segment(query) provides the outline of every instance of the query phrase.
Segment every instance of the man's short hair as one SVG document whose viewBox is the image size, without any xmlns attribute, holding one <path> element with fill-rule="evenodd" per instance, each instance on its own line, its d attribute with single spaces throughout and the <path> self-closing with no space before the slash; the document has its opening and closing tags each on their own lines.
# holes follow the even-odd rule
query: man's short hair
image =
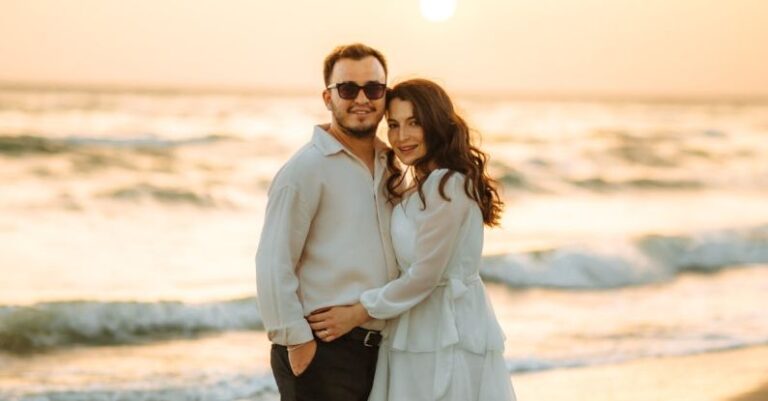
<svg viewBox="0 0 768 401">
<path fill-rule="evenodd" d="M 326 86 L 330 85 L 330 79 L 335 63 L 342 59 L 347 58 L 354 60 L 359 60 L 371 56 L 376 58 L 381 64 L 384 70 L 386 76 L 388 73 L 386 60 L 381 52 L 366 45 L 359 43 L 354 43 L 354 44 L 338 46 L 325 58 L 323 71 L 325 84 Z"/>
</svg>

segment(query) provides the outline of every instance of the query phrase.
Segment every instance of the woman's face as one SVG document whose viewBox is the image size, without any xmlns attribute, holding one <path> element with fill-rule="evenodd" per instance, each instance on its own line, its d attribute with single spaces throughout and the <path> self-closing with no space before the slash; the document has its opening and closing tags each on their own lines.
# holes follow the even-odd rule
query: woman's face
<svg viewBox="0 0 768 401">
<path fill-rule="evenodd" d="M 406 165 L 413 165 L 415 161 L 424 156 L 427 150 L 424 140 L 424 133 L 419 121 L 417 121 L 413 111 L 413 107 L 411 102 L 395 98 L 390 103 L 387 111 L 388 137 L 389 142 L 400 162 Z"/>
</svg>

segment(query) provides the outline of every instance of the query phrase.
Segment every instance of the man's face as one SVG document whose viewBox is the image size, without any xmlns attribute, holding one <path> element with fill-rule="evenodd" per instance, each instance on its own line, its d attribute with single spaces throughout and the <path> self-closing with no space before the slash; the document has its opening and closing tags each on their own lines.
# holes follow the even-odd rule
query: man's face
<svg viewBox="0 0 768 401">
<path fill-rule="evenodd" d="M 378 124 L 382 118 L 384 113 L 385 97 L 383 96 L 378 99 L 369 99 L 363 90 L 359 91 L 354 99 L 344 99 L 339 96 L 338 89 L 326 89 L 323 93 L 323 97 L 328 109 L 332 111 L 334 123 L 345 133 L 359 138 L 367 137 L 375 134 Z M 339 84 L 346 82 L 353 82 L 360 86 L 373 83 L 385 84 L 386 76 L 383 66 L 375 57 L 369 56 L 360 60 L 344 59 L 337 61 L 333 68 L 329 85 Z"/>
</svg>

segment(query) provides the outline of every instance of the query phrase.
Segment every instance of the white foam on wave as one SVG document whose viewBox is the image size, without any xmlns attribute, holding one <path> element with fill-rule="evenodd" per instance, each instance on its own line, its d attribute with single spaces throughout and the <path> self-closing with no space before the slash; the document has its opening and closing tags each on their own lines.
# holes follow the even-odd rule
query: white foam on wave
<svg viewBox="0 0 768 401">
<path fill-rule="evenodd" d="M 506 359 L 506 365 L 509 372 L 513 373 L 527 373 L 551 370 L 576 368 L 624 363 L 643 358 L 675 357 L 730 350 L 755 346 L 760 346 L 768 344 L 768 337 L 757 337 L 749 339 L 722 338 L 683 347 L 678 345 L 659 348 L 642 352 L 628 353 L 597 353 L 589 355 L 583 355 L 577 358 L 549 359 L 533 356 L 525 358 Z"/>
<path fill-rule="evenodd" d="M 768 263 L 768 225 L 744 230 L 727 230 L 701 233 L 688 236 L 647 236 L 631 241 L 618 241 L 610 243 L 573 245 L 551 250 L 485 257 L 481 271 L 484 278 L 517 287 L 545 287 L 587 289 L 613 288 L 667 281 L 682 271 L 712 271 L 749 264 Z"/>
<path fill-rule="evenodd" d="M 201 383 L 198 378 L 188 378 L 190 384 L 171 385 L 163 384 L 161 379 L 153 383 L 137 383 L 129 384 L 122 388 L 112 388 L 95 385 L 85 388 L 61 389 L 51 389 L 44 391 L 23 393 L 10 391 L 5 393 L 0 392 L 0 399 L 11 401 L 102 401 L 106 400 L 117 401 L 180 401 L 195 400 L 218 401 L 276 401 L 278 397 L 277 387 L 273 377 L 269 375 L 248 375 L 243 374 L 204 379 Z"/>
<path fill-rule="evenodd" d="M 31 306 L 10 306 L 0 307 L 0 350 L 14 352 L 26 352 L 76 344 L 86 344 L 97 345 L 130 343 L 161 338 L 189 337 L 199 333 L 216 331 L 261 329 L 263 325 L 254 297 L 240 300 L 200 304 L 187 304 L 179 302 L 108 302 L 86 301 L 45 303 Z"/>
</svg>

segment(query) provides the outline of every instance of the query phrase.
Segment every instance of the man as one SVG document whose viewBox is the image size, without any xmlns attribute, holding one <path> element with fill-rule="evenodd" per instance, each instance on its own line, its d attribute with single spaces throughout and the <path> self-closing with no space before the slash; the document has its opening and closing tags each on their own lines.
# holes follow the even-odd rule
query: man
<svg viewBox="0 0 768 401">
<path fill-rule="evenodd" d="M 360 43 L 336 48 L 325 60 L 323 100 L 332 117 L 330 125 L 316 126 L 311 141 L 297 152 L 278 172 L 270 187 L 265 221 L 256 258 L 258 297 L 264 325 L 272 342 L 271 364 L 282 400 L 366 401 L 372 384 L 383 321 L 371 320 L 331 342 L 316 341 L 306 316 L 332 306 L 356 304 L 363 290 L 382 286 L 398 275 L 389 233 L 390 207 L 385 193 L 386 147 L 374 134 L 384 113 L 387 71 L 385 59 L 380 52 Z"/>
</svg>

